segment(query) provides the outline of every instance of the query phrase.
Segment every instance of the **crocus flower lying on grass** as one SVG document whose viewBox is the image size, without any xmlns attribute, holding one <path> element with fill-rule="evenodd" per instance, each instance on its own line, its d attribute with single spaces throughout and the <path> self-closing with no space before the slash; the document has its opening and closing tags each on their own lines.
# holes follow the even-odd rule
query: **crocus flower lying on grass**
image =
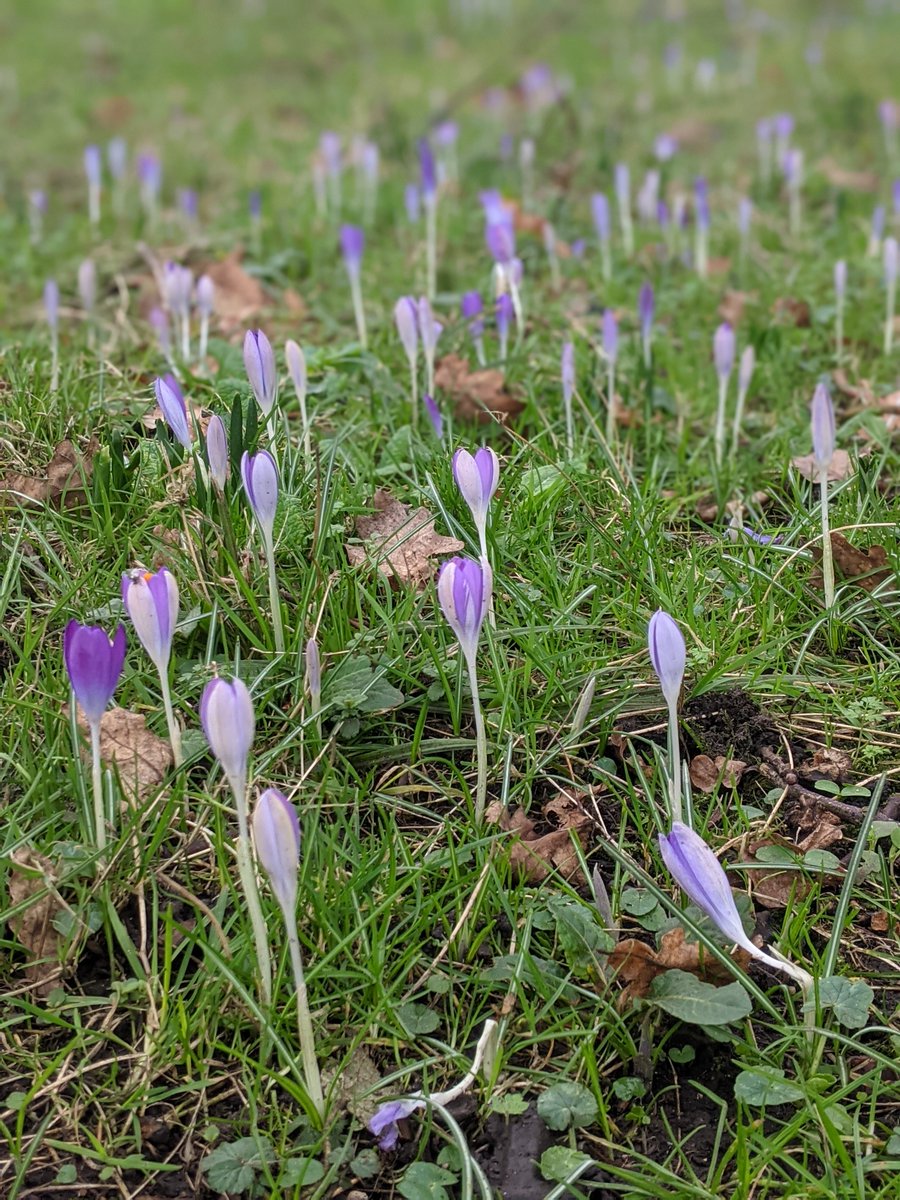
<svg viewBox="0 0 900 1200">
<path fill-rule="evenodd" d="M 222 766 L 233 795 L 238 823 L 237 860 L 241 883 L 252 927 L 260 976 L 260 993 L 264 1006 L 269 1007 L 272 995 L 272 974 L 267 932 L 251 859 L 247 795 L 248 762 L 255 731 L 255 716 L 251 698 L 245 684 L 238 678 L 229 683 L 217 677 L 206 685 L 201 699 L 200 710 L 201 723 L 211 750 Z"/>
<path fill-rule="evenodd" d="M 776 957 L 756 946 L 746 934 L 725 872 L 712 850 L 700 836 L 684 824 L 674 820 L 670 834 L 659 836 L 660 850 L 667 869 L 689 899 L 703 911 L 726 937 L 753 957 L 794 978 L 806 993 L 813 984 L 812 977 L 806 971 L 780 956 Z"/>
<path fill-rule="evenodd" d="M 126 611 L 143 646 L 158 672 L 167 724 L 175 765 L 180 766 L 182 762 L 181 735 L 173 710 L 169 680 L 169 663 L 179 608 L 178 586 L 174 576 L 165 567 L 153 574 L 136 569 L 122 576 L 122 596 Z"/>
<path fill-rule="evenodd" d="M 364 350 L 367 346 L 367 333 L 361 286 L 361 266 L 365 242 L 364 231 L 359 227 L 345 224 L 341 229 L 340 237 L 341 249 L 350 285 L 358 338 Z"/>
<path fill-rule="evenodd" d="M 472 696 L 476 727 L 477 783 L 475 803 L 475 819 L 477 824 L 481 823 L 485 808 L 487 779 L 487 741 L 477 679 L 477 652 L 482 625 L 490 604 L 492 589 L 492 576 L 490 567 L 486 559 L 479 563 L 465 557 L 457 557 L 444 562 L 439 573 L 437 589 L 439 601 L 444 615 L 457 637 L 466 663 Z"/>
<path fill-rule="evenodd" d="M 296 908 L 298 889 L 298 873 L 300 850 L 300 826 L 295 808 L 277 789 L 269 788 L 259 798 L 252 817 L 253 840 L 257 858 L 268 876 L 271 888 L 283 915 L 287 937 L 296 993 L 298 1029 L 307 1092 L 320 1119 L 324 1117 L 325 1105 L 316 1052 L 297 926 Z"/>
<path fill-rule="evenodd" d="M 73 620 L 67 625 L 64 635 L 64 661 L 74 694 L 84 713 L 90 730 L 92 762 L 92 783 L 95 843 L 101 854 L 105 850 L 107 841 L 102 782 L 100 747 L 100 732 L 102 717 L 116 689 L 123 667 L 126 648 L 125 628 L 120 624 L 111 642 L 104 629 L 94 626 L 84 626 Z"/>
<path fill-rule="evenodd" d="M 811 419 L 814 460 L 819 476 L 822 536 L 822 568 L 826 610 L 830 611 L 834 603 L 835 589 L 832 546 L 829 525 L 828 496 L 828 474 L 835 448 L 835 418 L 832 400 L 824 384 L 819 384 L 816 388 L 811 407 Z"/>
<path fill-rule="evenodd" d="M 251 456 L 246 450 L 241 459 L 242 480 L 249 504 L 261 534 L 266 560 L 275 646 L 278 653 L 284 653 L 285 645 L 280 600 L 278 594 L 274 555 L 274 525 L 279 493 L 279 481 L 278 470 L 273 457 L 265 450 Z"/>
<path fill-rule="evenodd" d="M 681 821 L 682 811 L 680 747 L 678 729 L 678 708 L 686 661 L 686 650 L 683 635 L 673 618 L 660 608 L 650 620 L 648 628 L 648 644 L 652 663 L 659 680 L 668 711 L 668 741 L 670 808 L 671 821 Z"/>
</svg>

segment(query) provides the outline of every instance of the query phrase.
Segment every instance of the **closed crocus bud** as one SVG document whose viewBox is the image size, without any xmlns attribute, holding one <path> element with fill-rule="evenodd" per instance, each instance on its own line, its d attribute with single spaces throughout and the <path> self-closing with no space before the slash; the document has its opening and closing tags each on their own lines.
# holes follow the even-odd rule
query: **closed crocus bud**
<svg viewBox="0 0 900 1200">
<path fill-rule="evenodd" d="M 571 401 L 575 388 L 576 376 L 574 343 L 568 341 L 563 345 L 561 357 L 561 374 L 564 402 L 568 405 Z"/>
<path fill-rule="evenodd" d="M 426 393 L 423 397 L 423 404 L 436 437 L 441 442 L 443 433 L 443 417 L 437 404 L 433 398 Z"/>
<path fill-rule="evenodd" d="M 618 326 L 615 314 L 612 309 L 608 308 L 604 311 L 602 325 L 602 341 L 604 354 L 609 361 L 614 363 L 617 357 L 618 337 Z"/>
<path fill-rule="evenodd" d="M 654 146 L 654 152 L 658 161 L 663 162 L 669 161 L 676 153 L 678 146 L 677 140 L 671 134 L 662 134 L 657 137 Z"/>
<path fill-rule="evenodd" d="M 470 510 L 474 521 L 480 531 L 485 527 L 491 501 L 499 483 L 499 460 L 495 451 L 489 447 L 482 447 L 473 455 L 462 447 L 455 452 L 452 462 L 452 472 L 459 490 Z"/>
<path fill-rule="evenodd" d="M 274 788 L 269 788 L 260 796 L 251 819 L 253 842 L 257 858 L 269 879 L 272 891 L 286 916 L 294 913 L 297 897 L 300 848 L 300 826 L 296 810 L 281 792 Z"/>
<path fill-rule="evenodd" d="M 406 185 L 404 192 L 404 203 L 407 219 L 410 224 L 417 224 L 420 219 L 420 208 L 421 196 L 418 186 L 414 183 L 410 183 Z"/>
<path fill-rule="evenodd" d="M 604 242 L 610 238 L 610 223 L 609 204 L 606 195 L 602 193 L 595 193 L 592 197 L 592 216 L 598 240 Z"/>
<path fill-rule="evenodd" d="M 663 694 L 670 708 L 676 708 L 680 694 L 686 663 L 686 649 L 683 636 L 677 624 L 669 614 L 659 609 L 650 620 L 648 628 L 648 646 L 653 667 L 659 679 Z"/>
<path fill-rule="evenodd" d="M 135 570 L 122 575 L 122 596 L 126 611 L 142 645 L 161 675 L 167 671 L 179 608 L 178 588 L 175 579 L 165 567 L 154 573 Z"/>
<path fill-rule="evenodd" d="M 730 324 L 723 322 L 717 329 L 714 336 L 713 351 L 715 369 L 720 380 L 729 378 L 733 368 L 735 355 L 735 337 L 734 332 Z"/>
<path fill-rule="evenodd" d="M 241 460 L 241 471 L 243 484 L 251 509 L 267 543 L 271 544 L 279 492 L 279 480 L 277 467 L 271 454 L 264 450 L 252 456 L 245 451 Z"/>
<path fill-rule="evenodd" d="M 639 295 L 638 308 L 642 336 L 645 340 L 649 339 L 652 328 L 654 316 L 654 292 L 651 284 L 645 282 L 641 287 Z"/>
<path fill-rule="evenodd" d="M 502 215 L 487 219 L 485 227 L 485 239 L 487 247 L 495 262 L 505 266 L 515 257 L 516 242 L 512 219 Z"/>
<path fill-rule="evenodd" d="M 94 263 L 91 259 L 86 259 L 79 265 L 78 274 L 78 292 L 84 309 L 89 315 L 93 310 L 96 299 L 96 271 Z"/>
<path fill-rule="evenodd" d="M 659 837 L 660 850 L 666 866 L 675 881 L 693 903 L 697 905 L 729 940 L 757 956 L 759 951 L 745 933 L 727 877 L 714 853 L 699 835 L 680 822 L 674 822 L 670 833 Z"/>
<path fill-rule="evenodd" d="M 211 750 L 220 763 L 235 793 L 242 796 L 246 783 L 248 757 L 252 747 L 255 727 L 255 717 L 252 701 L 246 685 L 238 678 L 228 682 L 216 677 L 206 685 L 200 702 L 200 717 L 203 730 Z"/>
<path fill-rule="evenodd" d="M 836 298 L 840 304 L 845 297 L 847 276 L 847 266 L 845 260 L 839 260 L 834 267 L 834 287 Z"/>
<path fill-rule="evenodd" d="M 742 394 L 746 394 L 749 389 L 755 365 L 755 352 L 752 345 L 747 345 L 743 351 L 739 363 L 738 385 L 739 390 Z"/>
<path fill-rule="evenodd" d="M 507 335 L 511 323 L 514 318 L 514 306 L 511 298 L 508 293 L 504 292 L 497 298 L 495 316 L 497 326 L 501 339 Z"/>
<path fill-rule="evenodd" d="M 483 332 L 484 325 L 483 318 L 483 302 L 480 292 L 473 290 L 463 293 L 461 298 L 460 309 L 462 317 L 470 322 L 469 329 L 472 337 L 480 337 Z"/>
<path fill-rule="evenodd" d="M 898 242 L 894 237 L 890 236 L 885 239 L 883 249 L 883 264 L 885 280 L 889 287 L 894 285 L 897 279 L 898 265 Z"/>
<path fill-rule="evenodd" d="M 197 281 L 195 293 L 197 307 L 201 317 L 210 318 L 213 314 L 215 302 L 215 286 L 213 281 L 208 275 L 204 274 Z"/>
<path fill-rule="evenodd" d="M 123 667 L 126 648 L 126 636 L 124 626 L 119 626 L 111 641 L 101 627 L 82 625 L 73 620 L 66 626 L 63 646 L 65 666 L 76 698 L 90 725 L 98 725 L 115 691 Z"/>
<path fill-rule="evenodd" d="M 244 362 L 250 384 L 258 404 L 265 416 L 269 416 L 276 402 L 278 386 L 278 380 L 273 349 L 265 333 L 260 330 L 251 330 L 246 333 L 244 341 L 243 352 Z"/>
<path fill-rule="evenodd" d="M 814 461 L 821 471 L 826 470 L 833 458 L 835 449 L 835 419 L 833 403 L 827 388 L 821 382 L 815 389 L 811 407 L 811 418 Z"/>
<path fill-rule="evenodd" d="M 91 187 L 99 187 L 102 180 L 102 156 L 99 146 L 91 144 L 84 149 L 84 170 L 88 182 Z"/>
<path fill-rule="evenodd" d="M 121 137 L 113 137 L 107 145 L 107 161 L 111 177 L 118 182 L 124 177 L 127 170 L 128 153 L 126 140 Z"/>
<path fill-rule="evenodd" d="M 430 202 L 434 199 L 437 189 L 437 177 L 434 157 L 428 140 L 424 138 L 418 142 L 418 149 L 421 191 L 426 203 Z"/>
<path fill-rule="evenodd" d="M 364 231 L 359 226 L 343 225 L 340 232 L 340 245 L 346 268 L 351 277 L 359 275 L 365 244 L 365 238 Z"/>
<path fill-rule="evenodd" d="M 614 178 L 616 198 L 620 208 L 625 209 L 630 208 L 630 174 L 628 166 L 622 163 L 618 163 L 615 167 Z"/>
<path fill-rule="evenodd" d="M 171 336 L 168 315 L 162 308 L 157 306 L 150 310 L 148 319 L 157 336 L 161 352 L 168 359 L 171 353 Z"/>
<path fill-rule="evenodd" d="M 395 303 L 394 314 L 397 331 L 411 368 L 415 369 L 418 356 L 418 307 L 415 299 L 410 296 L 403 296 Z"/>
<path fill-rule="evenodd" d="M 444 615 L 454 632 L 469 664 L 475 661 L 481 628 L 489 606 L 491 591 L 491 572 L 486 560 L 480 563 L 466 557 L 457 557 L 444 562 L 440 569 L 437 587 L 439 602 Z"/>
<path fill-rule="evenodd" d="M 288 340 L 285 345 L 285 356 L 290 376 L 299 400 L 302 406 L 305 401 L 307 386 L 307 367 L 305 357 L 302 349 L 294 340 Z"/>
<path fill-rule="evenodd" d="M 168 374 L 164 377 L 155 379 L 154 390 L 157 402 L 165 420 L 176 439 L 185 449 L 190 450 L 192 443 L 190 428 L 188 422 L 185 399 L 178 383 L 172 374 Z"/>
<path fill-rule="evenodd" d="M 224 490 L 228 474 L 228 456 L 226 430 L 223 422 L 217 413 L 211 417 L 207 428 L 206 437 L 207 458 L 209 467 L 210 476 L 215 486 L 220 493 Z"/>
<path fill-rule="evenodd" d="M 43 302 L 46 319 L 51 332 L 55 336 L 58 328 L 59 308 L 59 290 L 58 285 L 54 279 L 48 279 L 45 284 L 43 294 Z"/>
</svg>

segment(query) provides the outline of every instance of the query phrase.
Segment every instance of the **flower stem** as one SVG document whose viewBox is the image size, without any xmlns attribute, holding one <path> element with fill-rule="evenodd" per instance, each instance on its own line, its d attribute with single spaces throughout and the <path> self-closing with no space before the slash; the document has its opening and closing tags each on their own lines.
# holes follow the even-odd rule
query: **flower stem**
<svg viewBox="0 0 900 1200">
<path fill-rule="evenodd" d="M 821 508 L 822 542 L 822 568 L 826 610 L 830 611 L 834 603 L 835 595 L 835 587 L 833 557 L 833 550 L 829 526 L 828 495 L 828 465 L 820 467 L 819 477 Z"/>
<path fill-rule="evenodd" d="M 676 704 L 669 704 L 668 709 L 668 740 L 670 817 L 671 821 L 682 822 L 681 766 L 677 708 Z"/>
<path fill-rule="evenodd" d="M 284 654 L 285 646 L 280 600 L 278 593 L 274 554 L 274 548 L 270 538 L 264 536 L 264 547 L 267 566 L 269 594 L 276 653 Z"/>
<path fill-rule="evenodd" d="M 260 977 L 260 996 L 263 1007 L 267 1008 L 271 1005 L 272 993 L 272 973 L 267 930 L 263 915 L 251 856 L 245 785 L 242 781 L 231 780 L 237 815 L 239 833 L 237 847 L 237 858 L 239 875 L 252 928 Z"/>
<path fill-rule="evenodd" d="M 607 444 L 611 446 L 615 438 L 616 432 L 616 416 L 615 377 L 615 365 L 611 358 L 608 363 L 607 376 L 607 404 L 606 437 Z"/>
<path fill-rule="evenodd" d="M 410 362 L 411 392 L 411 424 L 413 431 L 417 430 L 419 417 L 418 408 L 418 390 L 417 371 L 415 362 Z"/>
<path fill-rule="evenodd" d="M 296 994 L 298 1031 L 307 1092 L 319 1116 L 324 1117 L 325 1105 L 319 1068 L 315 1048 L 315 1043 L 299 941 L 293 914 L 285 910 L 284 914 Z"/>
<path fill-rule="evenodd" d="M 478 685 L 477 668 L 474 657 L 467 659 L 467 663 L 476 727 L 477 782 L 475 804 L 475 821 L 477 826 L 481 824 L 485 810 L 487 782 L 487 743 L 485 726 Z"/>
<path fill-rule="evenodd" d="M 360 279 L 358 271 L 353 271 L 350 277 L 352 299 L 358 338 L 363 349 L 367 349 L 367 332 L 365 314 L 362 296 Z"/>
<path fill-rule="evenodd" d="M 92 787 L 94 812 L 95 840 L 97 849 L 102 855 L 106 848 L 107 844 L 106 823 L 104 805 L 100 740 L 100 722 L 92 722 L 90 726 L 92 765 Z"/>
<path fill-rule="evenodd" d="M 746 389 L 739 388 L 738 392 L 732 432 L 732 447 L 731 452 L 733 458 L 737 453 L 741 426 L 746 395 Z"/>
<path fill-rule="evenodd" d="M 725 374 L 719 377 L 719 386 L 718 403 L 715 430 L 715 461 L 717 470 L 721 470 L 724 456 L 725 430 L 725 421 L 727 398 L 728 378 Z"/>
<path fill-rule="evenodd" d="M 183 760 L 181 741 L 181 734 L 175 716 L 172 703 L 171 693 L 167 671 L 160 671 L 160 681 L 167 726 L 175 767 L 181 767 Z"/>
</svg>

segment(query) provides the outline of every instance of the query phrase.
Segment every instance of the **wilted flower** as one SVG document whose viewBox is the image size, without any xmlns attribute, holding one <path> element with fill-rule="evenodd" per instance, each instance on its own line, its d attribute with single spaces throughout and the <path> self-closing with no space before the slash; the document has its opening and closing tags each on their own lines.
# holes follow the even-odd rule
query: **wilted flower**
<svg viewBox="0 0 900 1200">
<path fill-rule="evenodd" d="M 154 386 L 156 400 L 165 420 L 176 439 L 185 449 L 190 450 L 192 445 L 191 431 L 188 422 L 185 398 L 177 381 L 171 373 L 164 377 L 155 379 Z"/>
<path fill-rule="evenodd" d="M 246 332 L 243 348 L 244 363 L 253 393 L 264 415 L 268 418 L 271 413 L 277 398 L 278 380 L 273 349 L 265 333 L 260 330 Z"/>
<path fill-rule="evenodd" d="M 419 1108 L 426 1107 L 423 1099 L 401 1099 L 382 1104 L 368 1122 L 369 1131 L 378 1139 L 378 1148 L 385 1152 L 393 1150 L 399 1138 L 398 1122 L 403 1121 Z"/>
</svg>

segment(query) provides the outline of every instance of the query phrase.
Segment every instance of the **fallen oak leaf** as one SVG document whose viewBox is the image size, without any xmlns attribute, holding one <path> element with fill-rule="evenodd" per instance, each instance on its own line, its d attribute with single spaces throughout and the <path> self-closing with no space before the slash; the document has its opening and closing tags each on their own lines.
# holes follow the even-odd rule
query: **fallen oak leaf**
<svg viewBox="0 0 900 1200">
<path fill-rule="evenodd" d="M 362 546 L 347 544 L 345 548 L 350 564 L 357 567 L 374 560 L 379 571 L 387 577 L 422 588 L 433 577 L 435 568 L 434 556 L 453 554 L 465 548 L 460 540 L 435 533 L 433 515 L 423 507 L 412 509 L 394 497 L 385 489 L 377 489 L 373 499 L 375 515 L 357 517 L 356 531 L 366 544 Z"/>
<path fill-rule="evenodd" d="M 689 770 L 691 782 L 695 788 L 707 794 L 714 793 L 720 781 L 724 786 L 735 788 L 748 764 L 740 760 L 726 760 L 724 756 L 718 754 L 714 759 L 705 754 L 700 754 L 691 759 Z"/>
<path fill-rule="evenodd" d="M 718 314 L 722 320 L 727 322 L 734 327 L 739 323 L 743 315 L 745 307 L 758 299 L 758 293 L 735 290 L 727 290 L 724 295 L 718 307 Z"/>
<path fill-rule="evenodd" d="M 174 760 L 169 742 L 155 735 L 148 727 L 144 716 L 124 708 L 115 707 L 106 711 L 101 719 L 100 736 L 101 760 L 116 767 L 126 800 L 139 804 L 157 792 Z M 77 714 L 79 727 L 85 735 L 89 735 L 89 726 L 80 707 Z"/>
<path fill-rule="evenodd" d="M 853 472 L 853 465 L 849 453 L 842 449 L 836 449 L 828 466 L 827 476 L 828 482 L 839 482 L 849 477 Z M 791 461 L 793 466 L 803 478 L 815 483 L 819 483 L 819 469 L 812 453 L 806 455 L 793 457 Z"/>
<path fill-rule="evenodd" d="M 493 368 L 470 371 L 467 361 L 459 355 L 447 354 L 437 364 L 435 374 L 435 389 L 447 394 L 454 405 L 456 415 L 461 419 L 488 423 L 495 415 L 502 419 L 517 416 L 524 408 L 524 403 L 507 391 L 503 372 Z"/>
<path fill-rule="evenodd" d="M 563 827 L 538 835 L 533 821 L 520 807 L 510 812 L 499 800 L 490 804 L 485 814 L 485 820 L 488 825 L 495 825 L 515 838 L 509 846 L 509 863 L 512 870 L 523 877 L 527 882 L 535 884 L 544 882 L 555 870 L 565 879 L 578 885 L 587 884 L 576 847 L 572 839 L 573 832 L 583 851 L 586 832 L 593 822 L 577 802 L 577 798 L 572 798 L 573 802 L 564 810 L 550 808 L 556 801 L 545 807 L 544 815 L 558 815 Z"/>
<path fill-rule="evenodd" d="M 82 451 L 70 440 L 64 440 L 56 446 L 43 476 L 38 476 L 17 472 L 7 474 L 0 483 L 0 493 L 5 492 L 15 501 L 28 500 L 38 503 L 51 503 L 67 509 L 82 506 L 87 502 L 85 487 L 90 483 L 93 469 L 93 458 L 99 448 L 99 440 L 93 436 Z"/>
<path fill-rule="evenodd" d="M 258 279 L 250 275 L 241 265 L 243 250 L 239 246 L 224 259 L 206 264 L 201 270 L 212 279 L 214 286 L 214 314 L 218 319 L 221 330 L 227 336 L 241 330 L 267 306 L 268 296 Z"/>
<path fill-rule="evenodd" d="M 892 577 L 892 573 L 885 548 L 879 544 L 874 544 L 866 549 L 855 548 L 841 533 L 832 532 L 830 536 L 834 566 L 841 579 L 871 593 Z M 810 585 L 816 588 L 825 587 L 821 567 L 822 553 L 821 546 L 812 546 L 811 551 L 816 566 L 810 574 Z"/>
<path fill-rule="evenodd" d="M 57 874 L 55 866 L 50 859 L 27 847 L 20 847 L 12 852 L 8 887 L 10 908 L 26 905 L 23 911 L 8 918 L 9 927 L 28 954 L 29 961 L 24 973 L 29 984 L 37 995 L 46 996 L 61 973 L 59 958 L 61 938 L 52 922 L 66 907 L 56 891 Z"/>
<path fill-rule="evenodd" d="M 701 942 L 686 942 L 684 928 L 679 926 L 662 935 L 658 949 L 637 939 L 630 938 L 619 941 L 609 955 L 608 964 L 618 980 L 625 980 L 627 985 L 623 993 L 622 1002 L 646 997 L 653 980 L 662 972 L 673 969 L 683 970 L 710 982 L 729 982 L 734 976 L 714 956 L 707 953 Z M 745 970 L 752 957 L 744 950 L 736 947 L 731 957 Z"/>
</svg>

